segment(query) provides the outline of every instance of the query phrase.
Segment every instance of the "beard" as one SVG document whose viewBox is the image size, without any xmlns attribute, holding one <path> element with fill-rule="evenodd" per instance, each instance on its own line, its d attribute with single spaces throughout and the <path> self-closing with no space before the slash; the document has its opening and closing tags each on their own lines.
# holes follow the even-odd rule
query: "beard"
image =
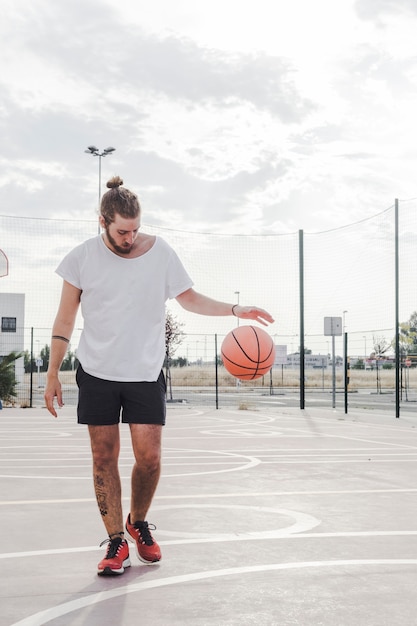
<svg viewBox="0 0 417 626">
<path fill-rule="evenodd" d="M 110 235 L 108 227 L 105 227 L 105 230 L 107 238 L 113 249 L 119 254 L 123 255 L 127 255 L 131 250 L 133 246 L 134 245 L 126 243 L 122 246 L 119 246 L 116 242 L 114 238 Z"/>
</svg>

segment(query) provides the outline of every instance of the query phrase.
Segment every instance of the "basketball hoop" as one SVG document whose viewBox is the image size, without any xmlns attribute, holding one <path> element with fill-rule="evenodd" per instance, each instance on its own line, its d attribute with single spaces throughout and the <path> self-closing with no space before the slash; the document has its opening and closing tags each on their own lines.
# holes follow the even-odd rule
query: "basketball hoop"
<svg viewBox="0 0 417 626">
<path fill-rule="evenodd" d="M 8 259 L 5 253 L 0 249 L 0 277 L 3 277 L 8 275 L 8 269 L 9 265 L 8 263 Z"/>
</svg>

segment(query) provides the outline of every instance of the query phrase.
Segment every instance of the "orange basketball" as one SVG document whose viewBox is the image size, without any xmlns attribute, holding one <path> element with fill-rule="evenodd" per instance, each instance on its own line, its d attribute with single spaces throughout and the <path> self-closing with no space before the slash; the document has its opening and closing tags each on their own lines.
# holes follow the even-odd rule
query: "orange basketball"
<svg viewBox="0 0 417 626">
<path fill-rule="evenodd" d="M 273 365 L 275 356 L 275 346 L 271 337 L 263 329 L 248 325 L 238 327 L 226 335 L 221 347 L 221 354 L 224 366 L 229 373 L 241 381 L 258 379 L 270 371 Z"/>
</svg>

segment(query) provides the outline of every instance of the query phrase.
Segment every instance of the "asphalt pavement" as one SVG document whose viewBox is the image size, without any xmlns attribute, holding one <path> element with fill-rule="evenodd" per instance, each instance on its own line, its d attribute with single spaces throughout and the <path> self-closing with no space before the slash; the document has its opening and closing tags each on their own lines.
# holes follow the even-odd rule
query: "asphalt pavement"
<svg viewBox="0 0 417 626">
<path fill-rule="evenodd" d="M 159 565 L 149 566 L 138 563 L 132 549 L 132 566 L 119 578 L 98 578 L 95 569 L 105 550 L 98 545 L 106 537 L 93 494 L 89 443 L 86 428 L 76 424 L 75 407 L 66 406 L 55 420 L 43 409 L 6 408 L 0 411 L 1 439 L 0 561 L 2 565 L 0 626 L 131 626 L 250 626 L 320 626 L 414 626 L 417 622 L 415 583 L 417 572 L 417 416 L 410 414 L 397 419 L 385 411 L 353 411 L 347 415 L 340 409 L 313 407 L 303 410 L 285 406 L 216 409 L 179 403 L 168 404 L 168 420 L 164 432 L 162 478 L 147 520 L 158 528 L 154 533 L 164 555 Z M 128 511 L 130 472 L 132 461 L 128 428 L 122 426 L 122 448 L 120 460 L 125 515 Z"/>
</svg>

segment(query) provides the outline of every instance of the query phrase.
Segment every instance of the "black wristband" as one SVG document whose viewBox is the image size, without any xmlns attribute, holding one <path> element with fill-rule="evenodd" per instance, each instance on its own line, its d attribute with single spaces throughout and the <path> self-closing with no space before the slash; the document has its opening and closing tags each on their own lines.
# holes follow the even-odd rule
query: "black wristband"
<svg viewBox="0 0 417 626">
<path fill-rule="evenodd" d="M 235 307 L 239 306 L 240 305 L 236 304 L 232 306 L 232 315 L 236 316 L 236 315 L 234 311 Z"/>
<path fill-rule="evenodd" d="M 57 339 L 63 341 L 67 343 L 69 343 L 69 339 L 66 338 L 62 336 L 58 335 L 54 335 L 53 334 L 52 339 Z"/>
</svg>

